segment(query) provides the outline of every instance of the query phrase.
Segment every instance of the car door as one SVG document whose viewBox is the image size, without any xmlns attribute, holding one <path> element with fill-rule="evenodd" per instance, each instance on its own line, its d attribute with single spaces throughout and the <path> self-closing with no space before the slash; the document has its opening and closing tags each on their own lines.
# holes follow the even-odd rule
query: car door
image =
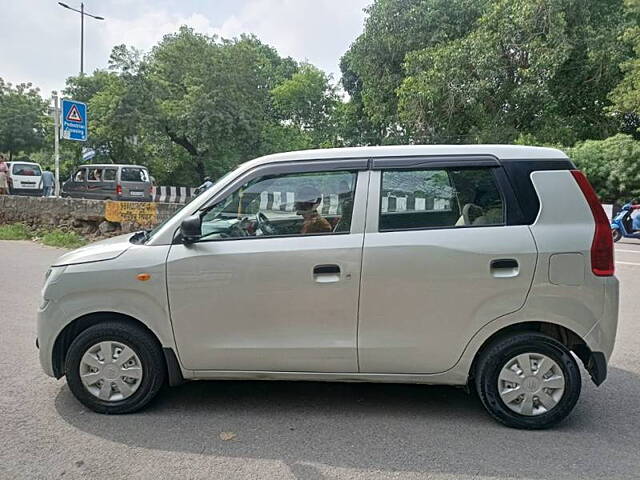
<svg viewBox="0 0 640 480">
<path fill-rule="evenodd" d="M 86 182 L 86 190 L 85 197 L 91 199 L 105 199 L 103 191 L 104 186 L 103 179 L 103 168 L 99 167 L 88 167 L 87 171 Z"/>
<path fill-rule="evenodd" d="M 532 280 L 537 256 L 536 246 L 527 225 L 510 225 L 518 210 L 501 167 L 492 159 L 458 163 L 445 159 L 438 164 L 429 162 L 375 162 L 370 184 L 369 206 L 364 250 L 359 328 L 359 359 L 362 372 L 389 373 L 442 373 L 455 365 L 472 336 L 486 323 L 523 307 Z"/>
<path fill-rule="evenodd" d="M 74 171 L 69 180 L 64 186 L 65 193 L 72 197 L 80 198 L 85 197 L 86 193 L 86 182 L 87 170 L 84 166 Z"/>
<path fill-rule="evenodd" d="M 167 261 L 168 292 L 172 321 L 180 360 L 187 369 L 202 370 L 296 371 L 315 372 L 357 372 L 357 312 L 368 176 L 365 160 L 354 162 L 305 162 L 292 165 L 263 167 L 242 177 L 223 195 L 213 199 L 203 214 L 202 239 L 192 244 L 175 243 L 171 248 Z M 312 204 L 311 196 L 320 202 Z"/>
</svg>

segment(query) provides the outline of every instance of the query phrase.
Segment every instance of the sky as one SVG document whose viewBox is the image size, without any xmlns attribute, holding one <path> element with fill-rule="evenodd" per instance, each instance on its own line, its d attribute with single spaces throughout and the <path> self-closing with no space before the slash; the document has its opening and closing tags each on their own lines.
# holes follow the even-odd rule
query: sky
<svg viewBox="0 0 640 480">
<path fill-rule="evenodd" d="M 85 0 L 85 11 L 106 18 L 100 21 L 85 17 L 85 45 L 84 66 L 85 74 L 106 67 L 111 47 L 122 43 L 147 51 L 166 34 L 174 32 L 182 25 L 187 25 L 202 33 L 230 38 L 246 33 L 253 33 L 262 41 L 276 48 L 281 56 L 290 56 L 300 61 L 307 61 L 332 74 L 336 81 L 340 76 L 339 59 L 362 31 L 365 14 L 363 10 L 373 0 Z M 80 66 L 80 15 L 58 5 L 56 0 L 0 0 L 0 77 L 13 84 L 29 82 L 40 89 L 43 96 L 48 97 L 52 90 L 63 90 L 66 77 L 78 74 Z M 64 0 L 67 5 L 80 9 L 79 0 Z"/>
</svg>

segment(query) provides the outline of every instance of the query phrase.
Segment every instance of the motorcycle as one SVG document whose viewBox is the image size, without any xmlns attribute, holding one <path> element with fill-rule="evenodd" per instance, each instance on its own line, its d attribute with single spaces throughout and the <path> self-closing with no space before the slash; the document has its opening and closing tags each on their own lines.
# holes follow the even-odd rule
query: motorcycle
<svg viewBox="0 0 640 480">
<path fill-rule="evenodd" d="M 613 219 L 611 223 L 612 234 L 614 242 L 618 242 L 621 238 L 629 238 L 640 239 L 640 231 L 633 231 L 631 214 L 633 211 L 631 204 L 625 204 Z"/>
</svg>

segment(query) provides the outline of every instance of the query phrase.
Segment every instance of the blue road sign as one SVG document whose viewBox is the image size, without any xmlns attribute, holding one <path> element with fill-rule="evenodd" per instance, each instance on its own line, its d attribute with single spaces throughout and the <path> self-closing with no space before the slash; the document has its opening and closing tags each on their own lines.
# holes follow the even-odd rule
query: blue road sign
<svg viewBox="0 0 640 480">
<path fill-rule="evenodd" d="M 85 103 L 75 101 L 68 99 L 62 99 L 61 125 L 62 129 L 62 138 L 64 139 L 78 141 L 86 141 L 88 133 L 87 122 L 87 107 Z"/>
</svg>

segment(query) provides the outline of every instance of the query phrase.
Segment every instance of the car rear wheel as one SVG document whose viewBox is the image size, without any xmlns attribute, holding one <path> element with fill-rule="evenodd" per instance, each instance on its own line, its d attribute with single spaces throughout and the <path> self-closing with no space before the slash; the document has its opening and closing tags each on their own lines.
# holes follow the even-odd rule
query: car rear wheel
<svg viewBox="0 0 640 480">
<path fill-rule="evenodd" d="M 581 376 L 577 363 L 569 350 L 555 339 L 539 333 L 532 332 L 517 334 L 497 340 L 484 351 L 477 364 L 475 380 L 478 393 L 483 404 L 491 416 L 507 426 L 526 429 L 541 429 L 550 427 L 565 419 L 574 407 L 579 397 L 581 388 Z"/>
<path fill-rule="evenodd" d="M 164 382 L 166 374 L 162 351 L 155 338 L 141 328 L 119 321 L 113 321 L 95 325 L 81 332 L 74 340 L 68 350 L 65 363 L 65 372 L 70 390 L 79 401 L 89 408 L 99 413 L 116 414 L 134 412 L 146 406 L 156 395 Z"/>
</svg>

